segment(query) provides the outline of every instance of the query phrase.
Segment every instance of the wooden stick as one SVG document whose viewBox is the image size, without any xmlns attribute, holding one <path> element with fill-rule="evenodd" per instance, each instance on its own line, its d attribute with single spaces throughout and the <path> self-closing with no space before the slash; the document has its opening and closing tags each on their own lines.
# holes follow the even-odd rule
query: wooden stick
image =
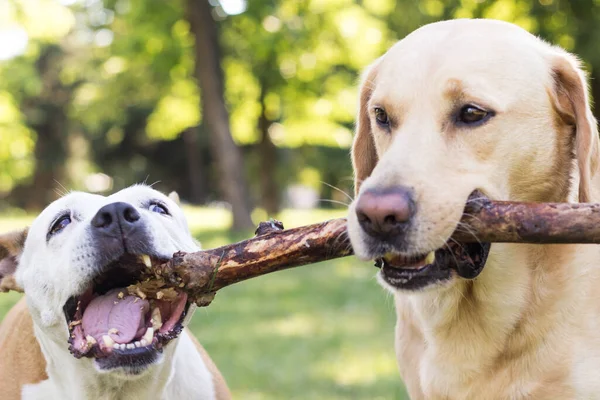
<svg viewBox="0 0 600 400">
<path fill-rule="evenodd" d="M 201 306 L 209 304 L 217 290 L 237 282 L 280 270 L 346 256 L 353 254 L 346 232 L 346 219 L 335 219 L 329 221 L 287 230 L 277 221 L 261 223 L 254 238 L 213 249 L 191 253 L 177 252 L 170 261 L 152 269 L 153 273 L 171 286 L 179 287 Z"/>
<path fill-rule="evenodd" d="M 482 242 L 528 243 L 543 244 L 594 243 L 600 243 L 600 203 L 526 203 L 502 201 L 493 201 L 485 199 L 477 202 L 472 202 L 467 205 L 461 222 L 469 227 L 462 230 L 458 230 L 451 236 L 456 240 L 464 242 L 473 242 L 475 236 Z"/>
<path fill-rule="evenodd" d="M 164 279 L 166 286 L 177 287 L 190 295 L 200 305 L 209 304 L 217 290 L 235 283 L 275 271 L 347 256 L 353 254 L 346 232 L 346 220 L 341 218 L 312 225 L 286 230 L 277 222 L 261 223 L 254 238 L 213 249 L 192 253 L 176 253 L 170 261 L 153 267 L 147 277 Z M 525 203 L 493 201 L 483 199 L 467 204 L 459 229 L 453 233 L 452 238 L 462 243 L 487 242 L 534 243 L 540 244 L 589 243 L 600 243 L 600 204 L 568 203 Z M 20 290 L 6 277 L 2 282 L 1 291 Z"/>
<path fill-rule="evenodd" d="M 155 274 L 173 286 L 178 286 L 201 305 L 210 303 L 216 291 L 231 284 L 272 272 L 303 265 L 347 256 L 353 254 L 347 235 L 345 219 L 334 219 L 327 222 L 286 230 L 276 223 L 261 223 L 254 238 L 226 246 L 194 253 L 176 253 L 171 261 L 153 269 Z M 484 199 L 468 203 L 459 229 L 452 235 L 453 239 L 464 243 L 477 242 L 544 243 L 600 243 L 600 204 L 533 203 L 501 202 Z"/>
</svg>

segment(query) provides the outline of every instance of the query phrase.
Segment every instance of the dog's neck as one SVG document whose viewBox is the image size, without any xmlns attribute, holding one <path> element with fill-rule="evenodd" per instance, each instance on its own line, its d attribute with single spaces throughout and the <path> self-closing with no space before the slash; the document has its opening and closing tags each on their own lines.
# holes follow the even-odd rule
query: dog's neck
<svg viewBox="0 0 600 400">
<path fill-rule="evenodd" d="M 557 338 L 556 348 L 560 348 L 560 332 L 575 323 L 577 317 L 567 314 L 564 310 L 577 310 L 581 305 L 581 299 L 572 295 L 580 292 L 572 285 L 582 285 L 584 278 L 583 252 L 596 251 L 593 247 L 569 245 L 549 246 L 494 244 L 486 266 L 480 277 L 473 281 L 462 281 L 450 288 L 408 296 L 398 295 L 396 299 L 400 320 L 407 311 L 417 321 L 414 328 L 402 328 L 402 320 L 399 321 L 399 335 L 412 336 L 403 345 L 419 347 L 414 362 L 420 362 L 419 374 L 422 387 L 434 385 L 446 389 L 469 385 L 474 381 L 493 377 L 494 372 L 508 367 L 506 361 L 514 358 L 534 356 L 538 363 L 545 363 L 546 354 L 537 354 L 540 348 L 548 349 L 550 344 Z M 558 311 L 566 314 L 558 316 L 562 324 L 556 324 Z M 529 334 L 544 331 L 544 336 Z M 489 373 L 491 377 L 482 377 L 481 372 Z M 428 382 L 434 376 L 438 382 Z M 404 347 L 403 352 L 414 351 Z M 439 382 L 441 376 L 447 382 Z"/>
<path fill-rule="evenodd" d="M 98 400 L 139 399 L 157 399 L 165 397 L 173 370 L 174 358 L 174 350 L 177 345 L 177 339 L 171 343 L 163 352 L 164 356 L 163 362 L 149 367 L 148 370 L 137 376 L 112 373 L 101 373 L 96 370 L 91 359 L 77 359 L 68 352 L 66 339 L 59 342 L 34 325 L 34 330 L 47 364 L 47 372 L 49 379 L 41 384 L 28 388 L 28 393 L 32 393 L 32 398 L 37 398 L 37 393 L 42 394 L 45 399 L 75 399 Z"/>
</svg>

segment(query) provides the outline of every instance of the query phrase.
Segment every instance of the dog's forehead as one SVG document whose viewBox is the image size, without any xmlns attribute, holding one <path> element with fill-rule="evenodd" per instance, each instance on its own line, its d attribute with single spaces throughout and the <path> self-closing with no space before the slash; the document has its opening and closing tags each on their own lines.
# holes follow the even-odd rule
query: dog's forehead
<svg viewBox="0 0 600 400">
<path fill-rule="evenodd" d="M 171 200 L 162 193 L 144 185 L 136 185 L 121 190 L 107 197 L 108 202 L 125 202 L 136 206 L 147 203 L 148 201 L 157 200 L 171 204 Z"/>
<path fill-rule="evenodd" d="M 448 81 L 460 81 L 467 87 L 489 89 L 488 85 L 501 84 L 504 93 L 508 93 L 507 86 L 521 87 L 524 82 L 529 89 L 539 91 L 538 87 L 533 88 L 532 85 L 545 83 L 539 76 L 549 70 L 543 54 L 551 47 L 523 29 L 512 24 L 499 21 L 481 20 L 455 20 L 427 25 L 409 35 L 392 47 L 383 58 L 380 65 L 375 93 L 381 97 L 399 97 L 398 89 L 402 87 L 402 93 L 424 93 L 427 89 L 444 90 Z"/>
</svg>

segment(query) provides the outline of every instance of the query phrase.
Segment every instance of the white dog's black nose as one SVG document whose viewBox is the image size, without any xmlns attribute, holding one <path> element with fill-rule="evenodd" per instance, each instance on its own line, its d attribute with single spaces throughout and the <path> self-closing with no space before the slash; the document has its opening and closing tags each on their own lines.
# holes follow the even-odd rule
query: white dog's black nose
<svg viewBox="0 0 600 400">
<path fill-rule="evenodd" d="M 130 204 L 123 202 L 115 202 L 107 205 L 101 208 L 94 217 L 91 222 L 91 225 L 99 231 L 112 236 L 119 236 L 135 229 L 139 225 L 140 215 L 136 209 Z"/>
<path fill-rule="evenodd" d="M 405 229 L 414 213 L 414 204 L 411 193 L 408 189 L 400 187 L 380 189 L 374 189 L 368 190 L 362 193 L 359 198 L 356 205 L 356 213 L 360 225 L 366 233 L 373 237 L 386 238 L 402 233 Z"/>
</svg>

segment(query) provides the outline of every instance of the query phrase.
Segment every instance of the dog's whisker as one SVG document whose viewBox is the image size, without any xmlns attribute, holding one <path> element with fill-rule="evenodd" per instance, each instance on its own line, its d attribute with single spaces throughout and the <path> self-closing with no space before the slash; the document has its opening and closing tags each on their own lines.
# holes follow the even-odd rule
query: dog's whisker
<svg viewBox="0 0 600 400">
<path fill-rule="evenodd" d="M 60 186 L 60 188 L 64 189 L 61 191 L 60 192 L 59 188 L 55 188 L 55 192 L 61 197 L 65 196 L 66 195 L 71 191 L 67 189 L 67 188 L 56 179 L 54 179 L 54 182 Z"/>
<path fill-rule="evenodd" d="M 480 222 L 481 222 L 481 218 L 469 213 L 464 213 L 463 212 L 462 217 L 466 217 L 471 218 Z"/>
<path fill-rule="evenodd" d="M 346 196 L 351 202 L 354 200 L 353 197 L 343 190 L 335 186 L 330 184 L 323 181 L 320 181 L 320 184 L 321 183 L 335 190 L 336 190 Z"/>
<path fill-rule="evenodd" d="M 335 204 L 343 205 L 343 206 L 347 207 L 351 204 L 349 203 L 344 203 L 346 202 L 330 199 L 320 199 L 317 201 L 322 202 L 327 202 Z"/>
<path fill-rule="evenodd" d="M 448 251 L 452 256 L 453 257 L 456 264 L 457 266 L 459 263 L 451 248 L 449 246 L 447 242 L 445 242 L 444 245 Z"/>
<path fill-rule="evenodd" d="M 466 204 L 469 204 L 474 203 L 480 201 L 488 200 L 488 198 L 486 197 L 480 197 L 476 198 L 471 198 L 467 200 Z"/>
<path fill-rule="evenodd" d="M 457 226 L 457 230 L 464 232 L 466 232 L 473 236 L 478 243 L 479 244 L 481 245 L 482 243 L 481 241 L 476 234 L 468 225 L 461 222 L 458 222 Z"/>
</svg>

